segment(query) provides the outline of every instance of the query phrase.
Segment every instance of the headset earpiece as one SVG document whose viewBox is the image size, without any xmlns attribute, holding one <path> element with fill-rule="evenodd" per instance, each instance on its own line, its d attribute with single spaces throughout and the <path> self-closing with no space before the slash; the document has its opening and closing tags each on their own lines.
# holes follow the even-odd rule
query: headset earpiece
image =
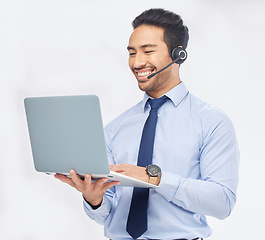
<svg viewBox="0 0 265 240">
<path fill-rule="evenodd" d="M 186 48 L 188 44 L 189 36 L 189 31 L 187 27 L 185 25 L 184 28 L 184 36 L 183 40 L 182 45 L 178 47 L 173 49 L 171 53 L 172 60 L 176 62 L 177 64 L 181 64 L 186 60 L 187 56 Z"/>
<path fill-rule="evenodd" d="M 185 61 L 187 57 L 187 53 L 186 50 L 181 47 L 178 47 L 173 49 L 171 54 L 172 60 L 176 62 L 177 64 L 181 64 Z M 176 61 L 174 60 L 179 59 Z"/>
</svg>

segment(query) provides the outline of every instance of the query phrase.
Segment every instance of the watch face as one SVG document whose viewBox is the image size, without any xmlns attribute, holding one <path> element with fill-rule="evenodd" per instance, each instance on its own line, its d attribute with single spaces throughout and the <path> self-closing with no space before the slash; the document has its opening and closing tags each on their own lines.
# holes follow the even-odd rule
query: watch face
<svg viewBox="0 0 265 240">
<path fill-rule="evenodd" d="M 159 176 L 159 175 L 161 172 L 161 170 L 159 166 L 152 164 L 153 165 L 148 165 L 147 167 L 147 171 L 150 176 L 154 177 Z"/>
</svg>

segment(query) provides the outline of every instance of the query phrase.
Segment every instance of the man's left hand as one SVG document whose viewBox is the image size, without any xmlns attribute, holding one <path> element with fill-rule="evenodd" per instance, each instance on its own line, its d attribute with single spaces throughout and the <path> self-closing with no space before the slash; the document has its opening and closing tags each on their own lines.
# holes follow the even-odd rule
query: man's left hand
<svg viewBox="0 0 265 240">
<path fill-rule="evenodd" d="M 141 180 L 147 182 L 149 182 L 149 177 L 146 172 L 146 168 L 144 167 L 137 166 L 129 164 L 121 163 L 123 164 L 111 165 L 110 166 L 110 170 L 116 172 L 123 174 L 127 176 Z"/>
</svg>

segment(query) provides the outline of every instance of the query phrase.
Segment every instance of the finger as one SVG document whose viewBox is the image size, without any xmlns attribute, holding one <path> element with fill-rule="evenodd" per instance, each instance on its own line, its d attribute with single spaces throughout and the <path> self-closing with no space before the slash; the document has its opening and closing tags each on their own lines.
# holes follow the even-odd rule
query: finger
<svg viewBox="0 0 265 240">
<path fill-rule="evenodd" d="M 120 182 L 118 181 L 109 181 L 111 182 L 106 182 L 104 185 L 104 189 L 106 190 L 112 188 L 112 187 L 120 184 Z"/>
<path fill-rule="evenodd" d="M 87 182 L 88 184 L 92 182 L 92 178 L 91 174 L 85 174 L 84 180 L 86 184 Z"/>
<path fill-rule="evenodd" d="M 109 167 L 112 168 L 120 167 L 125 166 L 130 164 L 121 163 L 119 164 L 110 164 Z"/>
<path fill-rule="evenodd" d="M 118 181 L 112 181 L 105 177 L 100 179 L 95 182 L 98 187 L 103 187 L 105 190 L 110 188 L 116 185 L 120 184 L 120 182 Z"/>
<path fill-rule="evenodd" d="M 101 178 L 95 182 L 95 185 L 100 186 L 104 185 L 109 179 L 105 177 Z"/>
<path fill-rule="evenodd" d="M 63 176 L 66 176 L 58 173 L 57 173 L 53 176 L 58 179 Z"/>
<path fill-rule="evenodd" d="M 84 178 L 84 182 L 86 186 L 86 187 L 90 187 L 92 183 L 92 178 L 91 174 L 85 174 Z"/>
<path fill-rule="evenodd" d="M 54 177 L 59 180 L 71 186 L 72 187 L 74 187 L 75 184 L 73 182 L 70 178 L 64 175 L 60 174 L 55 174 Z"/>
<path fill-rule="evenodd" d="M 110 165 L 110 170 L 117 172 L 122 172 L 126 170 L 126 164 L 119 164 L 117 165 Z"/>
<path fill-rule="evenodd" d="M 68 179 L 70 178 L 65 175 L 56 173 L 54 176 L 56 179 L 63 180 Z"/>
<path fill-rule="evenodd" d="M 74 170 L 70 170 L 70 175 L 74 184 L 77 185 L 82 185 L 84 182 L 76 173 Z"/>
</svg>

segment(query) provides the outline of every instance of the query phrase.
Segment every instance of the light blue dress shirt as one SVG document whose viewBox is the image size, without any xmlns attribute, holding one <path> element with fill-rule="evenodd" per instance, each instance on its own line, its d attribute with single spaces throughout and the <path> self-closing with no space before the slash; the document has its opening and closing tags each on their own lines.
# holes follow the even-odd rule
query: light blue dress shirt
<svg viewBox="0 0 265 240">
<path fill-rule="evenodd" d="M 183 82 L 165 94 L 172 100 L 167 102 L 159 109 L 153 156 L 153 163 L 161 167 L 162 173 L 161 181 L 158 188 L 150 190 L 148 213 L 148 230 L 139 238 L 144 239 L 161 239 L 165 240 L 181 238 L 191 239 L 197 237 L 207 237 L 211 235 L 211 230 L 206 221 L 206 215 L 222 219 L 229 216 L 236 201 L 236 191 L 238 183 L 238 167 L 239 155 L 234 128 L 230 120 L 221 110 L 189 93 Z M 149 97 L 146 93 L 143 100 L 122 114 L 106 126 L 105 131 L 108 154 L 110 164 L 127 163 L 137 165 L 137 160 L 142 130 L 151 108 L 147 102 Z M 115 186 L 106 192 L 101 207 L 94 210 L 84 201 L 85 211 L 89 217 L 99 223 L 104 225 L 105 236 L 111 239 L 118 240 L 132 239 L 126 231 L 126 225 L 132 194 L 133 188 L 129 187 Z"/>
</svg>

